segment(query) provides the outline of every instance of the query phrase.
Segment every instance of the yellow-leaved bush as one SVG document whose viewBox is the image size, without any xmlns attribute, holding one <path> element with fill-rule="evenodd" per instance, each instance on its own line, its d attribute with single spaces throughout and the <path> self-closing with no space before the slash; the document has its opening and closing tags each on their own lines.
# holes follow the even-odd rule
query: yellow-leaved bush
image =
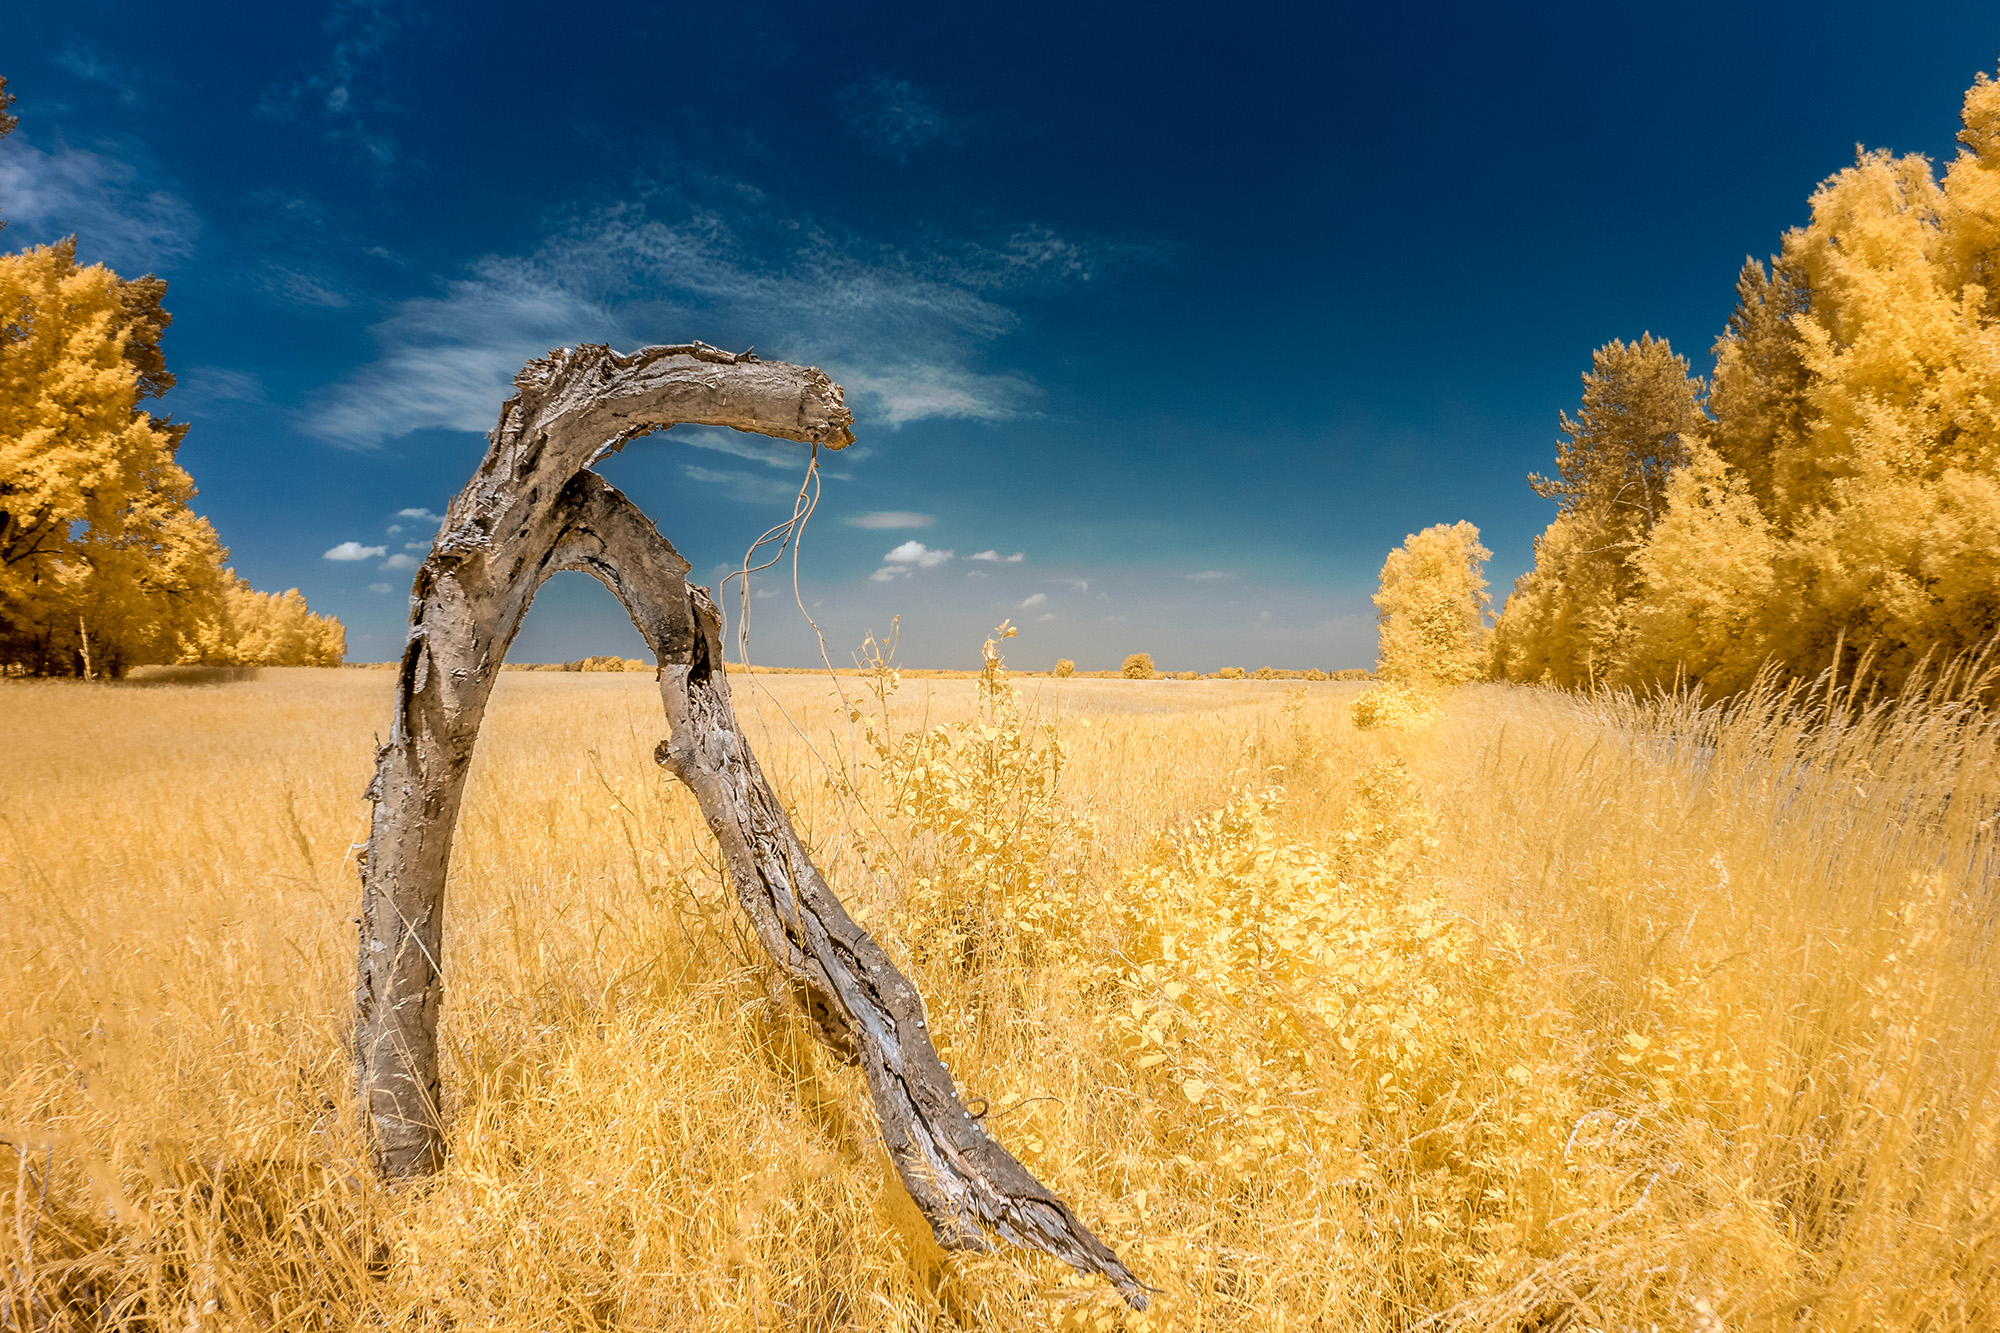
<svg viewBox="0 0 2000 1333">
<path fill-rule="evenodd" d="M 853 709 L 848 720 L 860 726 L 882 787 L 882 807 L 899 826 L 893 839 L 860 834 L 864 850 L 903 881 L 900 927 L 915 949 L 957 961 L 1018 959 L 1039 939 L 1065 930 L 1075 908 L 1077 884 L 1094 839 L 1093 821 L 1070 810 L 1059 793 L 1068 750 L 1054 718 L 1024 708 L 1019 688 L 1009 680 L 995 641 L 1016 636 L 1015 628 L 1003 623 L 985 643 L 975 711 L 965 719 L 897 732 L 891 720 L 891 700 L 901 677 L 880 646 L 870 640 L 868 681 L 877 706 L 872 714 Z M 892 862 L 881 858 L 890 842 L 905 849 Z"/>
</svg>

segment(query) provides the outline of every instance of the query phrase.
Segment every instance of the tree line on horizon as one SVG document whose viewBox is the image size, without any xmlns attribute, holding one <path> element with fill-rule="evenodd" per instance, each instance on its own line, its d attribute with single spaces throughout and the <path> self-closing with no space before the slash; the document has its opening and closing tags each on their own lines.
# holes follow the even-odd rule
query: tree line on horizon
<svg viewBox="0 0 2000 1333">
<path fill-rule="evenodd" d="M 332 617 L 314 615 L 296 588 L 279 594 L 260 593 L 237 576 L 212 525 L 189 507 L 197 490 L 175 457 L 188 425 L 153 416 L 143 405 L 174 387 L 159 342 L 171 319 L 162 304 L 168 284 L 151 274 L 126 280 L 102 264 L 78 265 L 74 238 L 0 255 L 0 672 L 115 679 L 144 664 L 339 666 L 345 653 L 345 629 Z M 4 77 L 0 79 L 0 139 L 15 127 Z"/>
<path fill-rule="evenodd" d="M 1695 685 L 1716 696 L 1745 689 L 1766 666 L 1800 676 L 1868 661 L 1877 678 L 1893 688 L 1921 664 L 1983 649 L 2000 630 L 2000 84 L 1982 72 L 1964 97 L 1959 152 L 1939 179 L 1927 157 L 1866 150 L 1812 194 L 1809 223 L 1788 232 L 1768 265 L 1747 259 L 1707 383 L 1662 339 L 1614 340 L 1595 352 L 1577 415 L 1562 414 L 1555 477 L 1530 476 L 1536 493 L 1557 502 L 1558 515 L 1536 542 L 1534 567 L 1517 581 L 1492 635 L 1494 676 L 1570 687 Z"/>
</svg>

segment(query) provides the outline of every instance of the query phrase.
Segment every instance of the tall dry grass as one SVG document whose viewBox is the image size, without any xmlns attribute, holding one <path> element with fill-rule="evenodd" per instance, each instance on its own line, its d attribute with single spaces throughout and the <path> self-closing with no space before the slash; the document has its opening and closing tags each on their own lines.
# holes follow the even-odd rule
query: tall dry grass
<svg viewBox="0 0 2000 1333">
<path fill-rule="evenodd" d="M 389 715 L 387 673 L 269 671 L 217 685 L 0 684 L 11 767 L 0 793 L 0 1328 L 349 1328 L 1993 1328 L 2000 1286 L 1992 851 L 2000 792 L 1994 724 L 1943 694 L 1893 712 L 1765 697 L 1733 713 L 1488 686 L 1462 692 L 1429 729 L 1355 731 L 1352 686 L 1053 680 L 982 696 L 977 682 L 907 681 L 881 712 L 851 678 L 852 721 L 823 678 L 764 675 L 735 684 L 753 743 L 831 878 L 923 986 L 946 1059 L 1001 1137 L 1162 1290 L 1145 1321 L 1046 1262 L 938 1253 L 887 1167 L 859 1079 L 827 1059 L 772 993 L 691 804 L 649 761 L 662 724 L 648 677 L 518 673 L 503 677 L 476 762 L 450 883 L 446 1039 L 452 1160 L 435 1180 L 390 1192 L 370 1178 L 346 1093 L 355 875 L 373 733 Z"/>
</svg>

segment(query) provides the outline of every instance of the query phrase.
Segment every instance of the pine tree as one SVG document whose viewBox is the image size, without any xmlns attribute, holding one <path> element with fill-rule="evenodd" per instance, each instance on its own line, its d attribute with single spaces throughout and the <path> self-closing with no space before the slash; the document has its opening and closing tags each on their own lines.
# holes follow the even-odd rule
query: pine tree
<svg viewBox="0 0 2000 1333">
<path fill-rule="evenodd" d="M 1535 493 L 1558 503 L 1558 516 L 1537 546 L 1537 568 L 1508 600 L 1495 642 L 1497 670 L 1511 679 L 1542 680 L 1573 686 L 1606 678 L 1619 658 L 1624 609 L 1640 584 L 1633 560 L 1665 513 L 1669 477 L 1686 462 L 1707 421 L 1703 411 L 1704 386 L 1666 341 L 1647 334 L 1631 344 L 1617 339 L 1594 352 L 1577 415 L 1561 414 L 1556 477 L 1529 476 Z"/>
<path fill-rule="evenodd" d="M 1805 402 L 1807 379 L 1801 340 L 1793 320 L 1808 308 L 1810 298 L 1794 264 L 1776 255 L 1768 268 L 1748 257 L 1737 281 L 1737 303 L 1723 334 L 1714 344 L 1715 367 L 1707 406 L 1715 419 L 1707 439 L 1719 458 L 1743 478 L 1749 494 L 1766 515 L 1789 515 L 1810 471 L 1810 454 L 1806 445 Z"/>
</svg>

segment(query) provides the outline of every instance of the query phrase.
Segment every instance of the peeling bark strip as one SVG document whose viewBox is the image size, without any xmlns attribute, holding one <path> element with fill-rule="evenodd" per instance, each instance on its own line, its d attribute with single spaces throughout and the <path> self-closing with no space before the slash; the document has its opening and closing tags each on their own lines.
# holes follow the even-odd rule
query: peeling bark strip
<svg viewBox="0 0 2000 1333">
<path fill-rule="evenodd" d="M 438 1051 L 445 876 L 467 769 L 492 686 L 534 593 L 551 573 L 577 569 L 600 579 L 618 598 L 655 654 L 670 733 L 655 756 L 691 789 L 721 847 L 735 891 L 764 948 L 788 977 L 820 1040 L 864 1071 L 890 1156 L 944 1247 L 985 1250 L 982 1228 L 1109 1279 L 1135 1308 L 1146 1308 L 1146 1288 L 1070 1211 L 973 1120 L 932 1047 L 917 990 L 842 906 L 806 854 L 737 724 L 721 664 L 720 617 L 704 589 L 687 587 L 688 564 L 631 502 L 589 467 L 633 438 L 678 423 L 714 425 L 840 449 L 853 440 L 841 390 L 819 371 L 728 353 L 697 343 L 617 355 L 602 345 L 555 351 L 520 372 L 478 473 L 452 503 L 435 545 L 414 579 L 410 632 L 398 675 L 395 722 L 367 792 L 375 807 L 364 855 L 355 1055 L 358 1089 L 374 1132 L 379 1167 L 392 1177 L 430 1172 L 443 1158 Z"/>
</svg>

